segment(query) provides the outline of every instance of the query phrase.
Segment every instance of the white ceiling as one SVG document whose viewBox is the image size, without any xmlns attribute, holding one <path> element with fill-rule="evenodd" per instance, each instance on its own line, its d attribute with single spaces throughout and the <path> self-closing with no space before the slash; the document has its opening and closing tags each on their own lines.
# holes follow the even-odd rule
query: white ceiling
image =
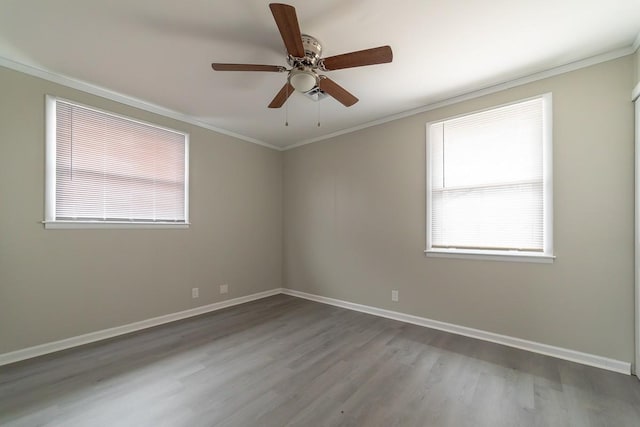
<svg viewBox="0 0 640 427">
<path fill-rule="evenodd" d="M 285 1 L 296 7 L 301 30 L 323 41 L 324 57 L 389 44 L 394 52 L 393 63 L 327 72 L 329 76 L 361 100 L 348 109 L 329 97 L 317 103 L 296 92 L 282 109 L 267 109 L 268 104 L 287 79 L 285 73 L 212 72 L 210 62 L 250 63 L 286 65 L 284 47 L 268 6 L 269 0 L 112 0 L 108 1 L 66 0 L 0 0 L 0 57 L 70 77 L 182 113 L 207 124 L 282 148 L 469 92 L 632 45 L 640 30 L 640 0 L 349 0 Z M 283 126 L 288 113 L 289 127 Z"/>
</svg>

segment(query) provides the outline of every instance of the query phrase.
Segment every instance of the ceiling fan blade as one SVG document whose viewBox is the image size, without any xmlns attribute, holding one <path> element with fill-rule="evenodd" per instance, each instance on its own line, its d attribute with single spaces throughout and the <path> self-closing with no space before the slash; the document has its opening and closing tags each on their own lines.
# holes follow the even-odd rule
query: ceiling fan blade
<svg viewBox="0 0 640 427">
<path fill-rule="evenodd" d="M 323 58 L 322 63 L 326 71 L 370 65 L 392 62 L 393 56 L 390 46 L 382 46 L 374 48 Z"/>
<path fill-rule="evenodd" d="M 249 64 L 238 64 L 216 63 L 211 63 L 213 70 L 220 71 L 254 71 L 277 72 L 282 72 L 286 71 L 286 68 L 282 66 L 267 65 Z"/>
<path fill-rule="evenodd" d="M 276 22 L 287 51 L 289 55 L 299 58 L 304 57 L 304 48 L 302 43 L 302 39 L 295 8 L 289 5 L 277 3 L 271 3 L 269 6 Z"/>
<path fill-rule="evenodd" d="M 347 107 L 351 106 L 358 102 L 358 98 L 357 98 L 332 80 L 328 78 L 323 76 L 320 80 L 319 85 L 320 89 L 327 93 Z"/>
<path fill-rule="evenodd" d="M 276 95 L 267 108 L 280 108 L 285 103 L 288 98 L 295 90 L 288 82 L 282 88 Z"/>
</svg>

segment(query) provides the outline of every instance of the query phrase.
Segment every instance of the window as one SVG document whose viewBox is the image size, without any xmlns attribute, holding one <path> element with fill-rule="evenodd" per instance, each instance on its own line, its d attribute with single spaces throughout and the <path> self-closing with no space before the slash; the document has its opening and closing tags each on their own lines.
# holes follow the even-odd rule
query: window
<svg viewBox="0 0 640 427">
<path fill-rule="evenodd" d="M 175 131 L 84 106 L 51 96 L 46 97 L 47 120 L 46 139 L 46 197 L 45 228 L 103 227 L 186 227 L 188 223 L 188 135 Z"/>
<path fill-rule="evenodd" d="M 443 256 L 552 262 L 552 206 L 551 93 L 538 97 L 492 109 L 427 124 L 427 256 Z"/>
</svg>

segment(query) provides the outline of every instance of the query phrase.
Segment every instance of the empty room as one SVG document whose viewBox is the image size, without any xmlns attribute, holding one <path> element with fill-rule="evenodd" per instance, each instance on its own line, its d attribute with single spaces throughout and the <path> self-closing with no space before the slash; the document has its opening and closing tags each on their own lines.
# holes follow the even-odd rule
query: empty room
<svg viewBox="0 0 640 427">
<path fill-rule="evenodd" d="M 370 0 L 270 1 L 70 0 L 0 0 L 0 426 L 236 426 L 474 426 L 640 426 L 640 78 L 640 2 L 636 0 L 412 0 L 389 2 Z"/>
</svg>

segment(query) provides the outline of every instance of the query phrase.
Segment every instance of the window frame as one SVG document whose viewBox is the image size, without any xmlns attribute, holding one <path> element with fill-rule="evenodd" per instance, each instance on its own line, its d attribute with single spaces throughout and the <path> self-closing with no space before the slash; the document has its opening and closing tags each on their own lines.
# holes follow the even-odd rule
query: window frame
<svg viewBox="0 0 640 427">
<path fill-rule="evenodd" d="M 426 248 L 424 252 L 427 257 L 468 259 L 499 261 L 508 261 L 542 263 L 552 263 L 555 258 L 553 247 L 553 114 L 552 92 L 530 97 L 482 109 L 433 120 L 426 123 L 425 163 L 426 167 Z M 542 157 L 543 165 L 543 252 L 509 250 L 498 250 L 455 248 L 433 248 L 432 243 L 432 219 L 431 204 L 432 198 L 431 153 L 431 146 L 429 138 L 429 129 L 431 125 L 449 120 L 455 119 L 542 98 L 543 104 L 542 118 L 543 128 L 542 142 L 543 153 Z"/>
<path fill-rule="evenodd" d="M 46 229 L 145 229 L 153 228 L 174 229 L 184 229 L 189 227 L 189 134 L 184 132 L 127 116 L 98 108 L 57 96 L 46 94 L 45 99 L 45 218 L 42 222 Z M 56 161 L 57 127 L 56 109 L 58 101 L 67 103 L 103 114 L 123 119 L 132 122 L 176 133 L 184 136 L 185 149 L 184 168 L 185 177 L 184 190 L 184 222 L 154 221 L 111 221 L 89 220 L 56 220 Z"/>
</svg>

